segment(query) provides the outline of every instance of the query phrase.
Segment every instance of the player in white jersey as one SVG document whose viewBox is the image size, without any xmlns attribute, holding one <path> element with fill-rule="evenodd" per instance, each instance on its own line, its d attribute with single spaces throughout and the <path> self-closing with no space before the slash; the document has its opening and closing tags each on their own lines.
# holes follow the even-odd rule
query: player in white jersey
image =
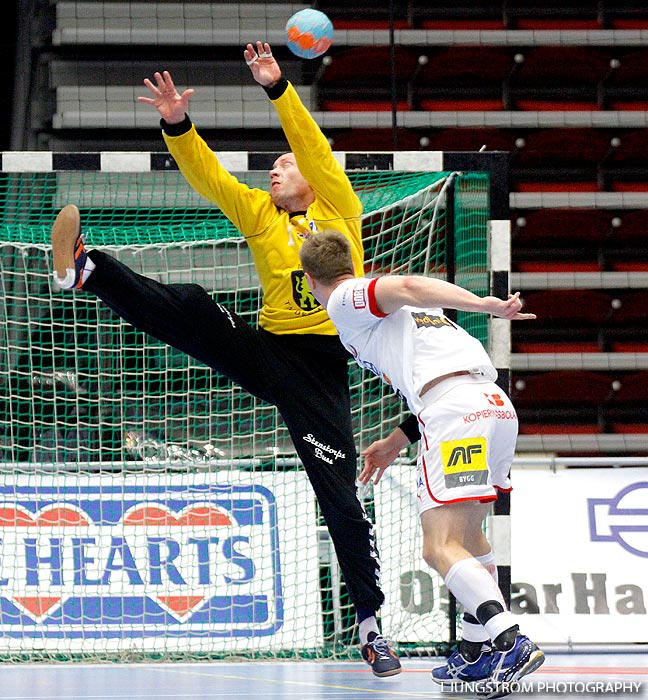
<svg viewBox="0 0 648 700">
<path fill-rule="evenodd" d="M 506 393 L 494 383 L 497 373 L 481 343 L 444 315 L 443 308 L 483 312 L 510 320 L 534 319 L 535 315 L 520 312 L 522 305 L 517 292 L 504 301 L 493 296 L 479 297 L 462 288 L 442 280 L 413 276 L 386 276 L 375 279 L 355 278 L 349 243 L 340 232 L 328 230 L 306 239 L 299 254 L 311 292 L 327 311 L 345 346 L 360 365 L 378 375 L 406 400 L 411 411 L 418 417 L 421 440 L 417 470 L 417 494 L 423 532 L 423 558 L 443 577 L 448 588 L 474 619 L 475 635 L 489 641 L 474 660 L 466 659 L 457 651 L 434 679 L 440 682 L 481 681 L 484 695 L 498 697 L 510 693 L 510 684 L 541 666 L 545 654 L 520 631 L 498 588 L 494 555 L 481 525 L 498 490 L 511 490 L 508 474 L 514 454 L 518 426 L 516 413 Z M 361 482 L 378 481 L 387 466 L 368 462 L 360 475 Z"/>
</svg>

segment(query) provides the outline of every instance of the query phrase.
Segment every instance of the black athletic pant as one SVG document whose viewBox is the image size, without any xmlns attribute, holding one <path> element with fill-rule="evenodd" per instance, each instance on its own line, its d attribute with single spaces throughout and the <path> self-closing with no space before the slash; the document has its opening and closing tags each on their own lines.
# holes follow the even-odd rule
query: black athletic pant
<svg viewBox="0 0 648 700">
<path fill-rule="evenodd" d="M 276 406 L 283 418 L 312 485 L 331 536 L 350 597 L 355 606 L 375 610 L 381 606 L 384 596 L 377 582 L 379 566 L 372 527 L 357 497 L 355 482 L 357 458 L 352 430 L 348 384 L 348 354 L 336 336 L 310 335 L 278 335 L 252 327 L 244 320 L 212 299 L 203 288 L 195 284 L 162 284 L 134 272 L 120 262 L 100 251 L 93 251 L 88 254 L 97 266 L 82 288 L 97 296 L 122 318 L 138 329 L 191 356 L 235 382 L 251 394 Z"/>
</svg>

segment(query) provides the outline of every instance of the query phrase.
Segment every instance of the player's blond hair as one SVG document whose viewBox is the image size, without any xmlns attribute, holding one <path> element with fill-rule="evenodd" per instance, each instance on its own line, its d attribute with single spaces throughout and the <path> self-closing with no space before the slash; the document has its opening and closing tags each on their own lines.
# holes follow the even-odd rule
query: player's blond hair
<svg viewBox="0 0 648 700">
<path fill-rule="evenodd" d="M 350 244 L 346 237 L 337 230 L 328 229 L 308 237 L 303 243 L 299 253 L 303 269 L 315 279 L 325 284 L 330 284 L 341 277 L 354 276 L 354 268 Z"/>
</svg>

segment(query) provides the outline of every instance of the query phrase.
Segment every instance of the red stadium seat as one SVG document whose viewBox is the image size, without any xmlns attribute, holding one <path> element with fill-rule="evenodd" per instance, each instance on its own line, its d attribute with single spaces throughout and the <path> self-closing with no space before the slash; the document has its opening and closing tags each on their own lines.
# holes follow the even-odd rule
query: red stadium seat
<svg viewBox="0 0 648 700">
<path fill-rule="evenodd" d="M 518 148 L 512 161 L 511 178 L 513 187 L 518 191 L 596 191 L 602 188 L 601 177 L 601 166 L 613 151 L 612 134 L 602 129 L 558 128 L 532 131 L 517 141 Z"/>
<path fill-rule="evenodd" d="M 602 270 L 604 246 L 612 229 L 613 214 L 601 209 L 539 209 L 513 218 L 512 244 L 513 252 L 513 266 L 516 271 L 558 271 L 564 269 L 575 271 L 593 271 Z"/>
<path fill-rule="evenodd" d="M 518 375 L 514 377 L 511 395 L 514 405 L 521 407 L 540 407 L 550 405 L 559 407 L 567 404 L 571 406 L 580 405 L 587 407 L 597 407 L 609 401 L 614 394 L 613 381 L 610 377 L 603 373 L 578 370 L 567 370 L 525 375 Z"/>
<path fill-rule="evenodd" d="M 621 211 L 615 219 L 618 225 L 613 228 L 608 243 L 607 256 L 610 262 L 610 269 L 620 271 L 648 271 L 648 219 L 648 209 L 631 211 Z"/>
<path fill-rule="evenodd" d="M 502 3 L 495 0 L 449 0 L 445 2 L 425 0 L 409 0 L 408 7 L 414 28 L 438 30 L 500 30 L 505 28 Z"/>
<path fill-rule="evenodd" d="M 648 291 L 610 291 L 569 289 L 571 290 L 547 290 L 523 293 L 524 309 L 535 314 L 539 317 L 531 324 L 514 324 L 512 331 L 513 347 L 516 352 L 648 352 Z"/>
<path fill-rule="evenodd" d="M 531 423 L 523 420 L 519 427 L 519 434 L 526 435 L 532 434 L 537 435 L 548 434 L 557 435 L 580 434 L 598 434 L 602 433 L 602 427 L 597 423 L 591 423 L 575 424 L 560 422 L 562 423 Z"/>
<path fill-rule="evenodd" d="M 330 63 L 323 72 L 318 82 L 319 98 L 321 109 L 329 111 L 390 111 L 392 107 L 391 89 L 392 85 L 392 59 L 390 46 L 357 47 L 329 53 Z M 406 111 L 412 108 L 408 99 L 408 85 L 417 68 L 421 50 L 397 45 L 395 49 L 396 83 L 398 92 L 397 105 L 399 111 Z"/>
<path fill-rule="evenodd" d="M 518 374 L 513 377 L 511 397 L 518 413 L 521 434 L 594 434 L 604 432 L 604 411 L 614 393 L 614 386 L 612 378 L 603 373 L 577 370 L 568 371 L 556 371 L 534 374 Z"/>
<path fill-rule="evenodd" d="M 398 148 L 394 150 L 392 130 L 387 128 L 377 128 L 373 129 L 355 129 L 334 134 L 331 138 L 332 148 L 337 151 L 377 151 L 382 152 L 396 150 L 406 150 L 411 151 L 422 150 L 421 139 L 421 134 L 407 129 L 397 129 Z"/>
<path fill-rule="evenodd" d="M 648 110 L 648 49 L 628 52 L 618 56 L 619 65 L 611 74 L 605 82 L 604 97 L 607 108 L 615 110 Z M 648 29 L 648 17 L 645 21 Z"/>
<path fill-rule="evenodd" d="M 594 290 L 580 290 L 576 289 L 560 290 L 553 289 L 533 292 L 525 292 L 522 296 L 525 311 L 536 314 L 538 318 L 529 324 L 514 324 L 512 330 L 512 344 L 515 352 L 601 352 L 606 348 L 607 334 L 612 324 L 615 294 Z"/>
<path fill-rule="evenodd" d="M 648 229 L 648 209 L 639 209 L 635 210 L 623 210 L 614 215 L 612 227 L 604 249 L 604 256 L 606 264 L 606 269 L 624 271 L 648 271 L 648 237 L 646 233 Z"/>
<path fill-rule="evenodd" d="M 605 0 L 602 4 L 602 17 L 606 27 L 614 29 L 648 29 L 648 7 L 643 0 Z"/>
<path fill-rule="evenodd" d="M 570 2 L 566 0 L 545 0 L 541 2 L 530 2 L 526 0 L 512 0 L 503 4 L 507 22 L 507 27 L 513 29 L 547 30 L 556 29 L 599 29 L 599 3 L 595 0 L 580 0 L 576 2 Z"/>
<path fill-rule="evenodd" d="M 323 73 L 320 82 L 324 86 L 349 86 L 359 90 L 364 87 L 356 81 L 363 79 L 372 83 L 391 75 L 391 50 L 389 46 L 372 46 L 342 49 L 337 51 L 331 50 L 328 55 L 332 60 Z M 411 72 L 416 68 L 421 50 L 397 45 L 395 56 L 398 76 L 406 78 L 410 77 Z"/>
<path fill-rule="evenodd" d="M 606 410 L 606 419 L 615 433 L 648 433 L 648 371 L 643 371 L 625 374 L 618 377 L 616 384 L 616 390 L 609 406 Z"/>
<path fill-rule="evenodd" d="M 618 143 L 603 168 L 603 176 L 607 183 L 607 187 L 616 191 L 646 191 L 648 187 L 648 128 L 632 131 L 618 133 L 616 137 Z"/>
<path fill-rule="evenodd" d="M 634 405 L 641 404 L 644 409 L 648 401 L 648 371 L 644 371 L 628 374 L 622 377 L 618 381 L 620 386 L 615 392 L 613 398 L 613 404 L 617 405 L 624 404 L 629 404 Z"/>
<path fill-rule="evenodd" d="M 643 433 L 648 433 L 648 422 L 625 423 L 617 422 L 613 422 L 610 427 L 614 433 L 626 433 L 630 434 Z"/>
<path fill-rule="evenodd" d="M 576 332 L 579 326 L 591 326 L 597 328 L 611 319 L 614 312 L 614 301 L 616 295 L 606 292 L 595 290 L 583 290 L 575 289 L 557 290 L 553 289 L 526 293 L 523 296 L 525 311 L 536 314 L 538 318 L 533 324 L 546 324 L 556 328 L 562 327 Z"/>
<path fill-rule="evenodd" d="M 538 342 L 528 341 L 530 342 L 513 342 L 513 350 L 517 353 L 525 353 L 529 354 L 536 353 L 596 353 L 602 351 L 599 343 L 595 341 L 575 341 L 566 339 L 553 342 L 542 341 Z"/>
<path fill-rule="evenodd" d="M 609 243 L 614 246 L 620 247 L 627 246 L 635 253 L 637 248 L 644 248 L 648 247 L 648 237 L 646 233 L 648 230 L 648 209 L 640 209 L 638 210 L 624 210 L 615 216 L 617 226 L 612 227 Z"/>
<path fill-rule="evenodd" d="M 599 270 L 603 245 L 610 234 L 612 215 L 608 212 L 598 209 L 540 209 L 513 218 L 513 265 L 515 270 L 525 272 L 541 268 L 546 271 L 558 270 L 564 265 L 569 265 L 572 270 Z"/>
<path fill-rule="evenodd" d="M 515 147 L 515 135 L 511 132 L 494 128 L 452 128 L 429 133 L 429 146 L 430 150 L 449 151 L 478 151 L 484 146 L 487 151 L 513 151 Z"/>
<path fill-rule="evenodd" d="M 648 327 L 648 291 L 628 292 L 618 296 L 620 304 L 614 311 L 614 321 L 615 325 L 625 326 L 630 325 L 640 325 L 644 327 Z"/>
<path fill-rule="evenodd" d="M 515 226 L 513 240 L 516 245 L 536 245 L 543 246 L 568 245 L 574 241 L 586 243 L 600 243 L 607 239 L 613 227 L 611 221 L 614 216 L 605 210 L 597 209 L 540 209 L 523 214 L 520 218 L 524 219 L 523 223 Z"/>
<path fill-rule="evenodd" d="M 320 0 L 315 5 L 321 11 L 327 14 L 332 21 L 336 30 L 346 29 L 361 30 L 388 29 L 390 25 L 390 9 L 386 3 L 380 3 L 373 0 L 354 0 L 352 4 L 339 0 Z M 407 15 L 402 7 L 396 7 L 394 14 L 394 29 L 406 29 L 411 27 Z"/>
<path fill-rule="evenodd" d="M 416 105 L 421 109 L 429 111 L 488 111 L 504 109 L 504 86 L 514 65 L 514 50 L 507 47 L 478 46 L 478 47 L 452 46 L 444 49 L 430 51 L 427 55 L 427 63 L 423 66 L 413 82 L 412 91 Z"/>
<path fill-rule="evenodd" d="M 523 60 L 517 64 L 516 70 L 510 82 L 510 103 L 513 108 L 524 110 L 594 110 L 601 109 L 599 87 L 610 71 L 611 54 L 601 49 L 591 47 L 569 46 L 538 46 L 519 52 Z"/>
</svg>

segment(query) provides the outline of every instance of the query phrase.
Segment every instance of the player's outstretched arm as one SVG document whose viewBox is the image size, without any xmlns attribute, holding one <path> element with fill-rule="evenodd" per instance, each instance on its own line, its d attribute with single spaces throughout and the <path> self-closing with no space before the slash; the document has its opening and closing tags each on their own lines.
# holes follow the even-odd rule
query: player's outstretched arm
<svg viewBox="0 0 648 700">
<path fill-rule="evenodd" d="M 150 90 L 152 97 L 138 96 L 138 101 L 155 107 L 163 119 L 169 124 L 177 124 L 183 121 L 189 109 L 189 99 L 194 93 L 194 89 L 188 89 L 179 94 L 168 71 L 154 73 L 155 84 L 146 77 L 143 82 Z"/>
<path fill-rule="evenodd" d="M 256 48 L 249 42 L 244 52 L 244 56 L 246 63 L 249 67 L 256 82 L 265 87 L 271 87 L 277 83 L 281 77 L 281 70 L 275 58 L 273 57 L 270 45 L 266 42 L 256 41 Z"/>
<path fill-rule="evenodd" d="M 255 80 L 266 89 L 277 110 L 281 125 L 291 150 L 296 157 L 299 170 L 319 198 L 329 201 L 342 216 L 350 219 L 360 216 L 362 209 L 362 205 L 341 165 L 333 155 L 331 146 L 294 88 L 283 92 L 271 95 L 273 88 L 281 88 L 283 82 L 281 68 L 273 56 L 270 43 L 258 41 L 254 44 L 249 43 L 243 53 L 246 62 Z M 357 240 L 353 241 L 353 245 L 360 246 L 359 235 Z"/>
<path fill-rule="evenodd" d="M 536 318 L 535 314 L 521 313 L 522 303 L 517 292 L 509 296 L 507 300 L 502 300 L 492 296 L 480 297 L 457 285 L 436 278 L 390 275 L 378 279 L 375 285 L 375 297 L 378 308 L 385 314 L 392 313 L 406 304 L 426 308 L 437 307 L 486 313 L 511 320 L 530 320 Z"/>
</svg>

